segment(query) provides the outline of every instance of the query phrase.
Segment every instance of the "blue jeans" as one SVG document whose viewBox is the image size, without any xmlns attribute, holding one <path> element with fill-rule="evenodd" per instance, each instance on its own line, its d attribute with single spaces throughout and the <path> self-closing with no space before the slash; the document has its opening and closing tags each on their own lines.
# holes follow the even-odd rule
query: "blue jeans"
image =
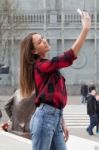
<svg viewBox="0 0 99 150">
<path fill-rule="evenodd" d="M 31 119 L 30 124 L 30 130 L 32 137 L 32 150 L 66 150 L 66 144 L 64 140 L 63 132 L 62 127 L 62 119 L 63 111 L 59 109 L 58 109 L 46 104 L 41 104 L 36 110 L 34 114 Z"/>
<path fill-rule="evenodd" d="M 98 123 L 98 118 L 97 114 L 92 115 L 88 116 L 90 117 L 90 124 L 88 128 L 90 133 L 93 133 L 93 129 Z"/>
</svg>

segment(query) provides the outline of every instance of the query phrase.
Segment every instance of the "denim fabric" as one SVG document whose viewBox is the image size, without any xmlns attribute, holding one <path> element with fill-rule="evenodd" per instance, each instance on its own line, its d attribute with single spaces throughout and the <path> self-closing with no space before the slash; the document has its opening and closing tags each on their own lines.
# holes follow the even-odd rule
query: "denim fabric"
<svg viewBox="0 0 99 150">
<path fill-rule="evenodd" d="M 36 110 L 34 114 L 31 119 L 30 124 L 30 129 L 32 137 L 32 150 L 66 150 L 66 144 L 64 140 L 62 128 L 62 119 L 63 111 L 46 104 L 41 104 Z"/>
</svg>

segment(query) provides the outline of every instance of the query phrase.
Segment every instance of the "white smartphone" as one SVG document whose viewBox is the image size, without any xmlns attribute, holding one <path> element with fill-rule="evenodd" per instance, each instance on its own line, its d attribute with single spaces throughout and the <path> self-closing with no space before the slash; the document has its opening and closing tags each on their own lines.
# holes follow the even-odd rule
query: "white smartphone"
<svg viewBox="0 0 99 150">
<path fill-rule="evenodd" d="M 81 16 L 82 14 L 82 12 L 78 7 L 77 11 Z"/>
</svg>

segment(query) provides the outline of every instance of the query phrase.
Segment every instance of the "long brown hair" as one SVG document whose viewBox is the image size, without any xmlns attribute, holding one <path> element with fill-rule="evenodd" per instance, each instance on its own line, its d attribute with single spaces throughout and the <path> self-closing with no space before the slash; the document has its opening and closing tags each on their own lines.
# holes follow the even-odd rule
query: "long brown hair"
<svg viewBox="0 0 99 150">
<path fill-rule="evenodd" d="M 34 58 L 32 52 L 32 51 L 36 49 L 35 48 L 32 41 L 32 35 L 34 34 L 38 34 L 36 33 L 31 33 L 23 39 L 21 43 L 20 54 L 20 92 L 23 97 L 26 97 L 31 96 L 32 93 L 34 89 L 34 83 L 33 68 Z"/>
</svg>

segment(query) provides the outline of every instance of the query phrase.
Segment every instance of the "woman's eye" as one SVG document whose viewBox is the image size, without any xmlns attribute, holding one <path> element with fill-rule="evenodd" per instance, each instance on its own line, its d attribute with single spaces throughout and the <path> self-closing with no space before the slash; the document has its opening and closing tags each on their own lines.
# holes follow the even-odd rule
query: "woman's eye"
<svg viewBox="0 0 99 150">
<path fill-rule="evenodd" d="M 41 40 L 39 40 L 38 44 L 42 43 L 41 42 Z"/>
</svg>

